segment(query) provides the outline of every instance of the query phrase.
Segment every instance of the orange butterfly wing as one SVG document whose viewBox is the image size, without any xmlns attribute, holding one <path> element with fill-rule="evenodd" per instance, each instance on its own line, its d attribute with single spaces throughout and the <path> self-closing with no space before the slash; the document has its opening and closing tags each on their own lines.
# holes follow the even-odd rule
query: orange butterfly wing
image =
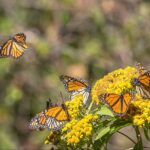
<svg viewBox="0 0 150 150">
<path fill-rule="evenodd" d="M 66 111 L 62 109 L 60 113 L 55 117 L 57 119 L 55 120 L 62 121 L 68 121 L 69 120 L 68 115 Z"/>
<path fill-rule="evenodd" d="M 19 58 L 20 57 L 24 54 L 24 50 L 21 46 L 14 42 L 13 41 L 13 46 L 11 52 L 11 56 L 15 58 Z"/>
<path fill-rule="evenodd" d="M 45 114 L 46 114 L 46 119 L 47 117 L 46 123 L 46 127 L 50 130 L 54 130 L 52 131 L 57 130 L 59 130 L 68 120 L 69 122 L 69 117 L 67 109 L 65 106 L 65 105 L 62 104 L 62 106 L 58 106 L 51 108 L 49 108 Z"/>
<path fill-rule="evenodd" d="M 69 92 L 78 90 L 84 88 L 86 88 L 86 85 L 83 83 L 79 81 L 70 81 L 66 84 L 68 84 L 68 90 Z"/>
<path fill-rule="evenodd" d="M 53 118 L 58 114 L 59 114 L 62 108 L 58 106 L 56 107 L 49 108 L 45 114 L 49 117 L 53 117 Z"/>
<path fill-rule="evenodd" d="M 66 109 L 65 111 L 62 107 L 58 106 L 57 107 L 49 108 L 45 114 L 46 114 L 46 116 L 55 118 L 57 121 L 68 121 L 68 113 Z"/>
<path fill-rule="evenodd" d="M 0 49 L 0 55 L 3 56 L 9 56 L 10 55 L 13 43 L 13 41 L 12 40 L 8 40 Z"/>
<path fill-rule="evenodd" d="M 119 95 L 115 94 L 108 94 L 105 99 L 105 101 L 112 110 L 112 111 L 116 113 L 120 113 L 120 109 L 119 111 L 120 107 L 120 104 L 119 97 L 120 99 Z"/>
<path fill-rule="evenodd" d="M 38 113 L 34 118 L 32 118 L 29 124 L 29 128 L 32 129 L 40 130 L 45 128 L 46 121 L 46 117 L 44 113 L 45 112 L 40 112 L 42 113 Z"/>
<path fill-rule="evenodd" d="M 131 100 L 132 100 L 132 95 L 129 93 L 119 94 L 121 95 L 110 93 L 112 94 L 106 94 L 102 96 L 99 97 L 103 97 L 103 102 L 107 104 L 114 113 L 120 116 L 124 115 L 127 111 Z"/>
<path fill-rule="evenodd" d="M 87 82 L 86 84 L 84 81 L 81 81 L 75 78 L 67 76 L 62 75 L 61 74 L 60 79 L 64 84 L 68 92 L 73 92 L 79 90 L 83 88 L 88 88 Z"/>
<path fill-rule="evenodd" d="M 146 88 L 150 88 L 150 74 L 147 72 L 142 75 L 140 76 L 139 77 L 138 79 L 142 85 L 148 87 Z"/>
<path fill-rule="evenodd" d="M 125 93 L 121 96 L 123 96 L 123 106 L 122 113 L 126 113 L 130 104 L 131 101 L 134 97 L 134 95 L 130 93 Z"/>
<path fill-rule="evenodd" d="M 40 115 L 39 124 L 44 125 L 45 125 L 46 121 L 46 119 L 45 115 L 42 115 L 41 117 Z"/>
<path fill-rule="evenodd" d="M 18 58 L 22 56 L 24 52 L 24 49 L 27 48 L 28 48 L 28 47 L 25 41 L 26 40 L 26 36 L 22 33 L 18 33 L 20 34 L 16 34 L 13 38 L 9 40 L 5 43 L 3 45 L 0 49 L 0 55 L 4 57 L 9 57 Z"/>
<path fill-rule="evenodd" d="M 81 80 L 71 77 L 65 75 L 61 75 L 60 78 L 60 79 L 63 83 L 66 89 L 70 94 L 71 92 L 71 97 L 70 97 L 71 99 L 78 94 L 82 94 L 84 99 L 83 98 L 83 102 L 85 105 L 88 99 L 89 95 L 89 94 L 91 90 L 91 86 L 86 82 L 82 80 Z"/>
<path fill-rule="evenodd" d="M 148 99 L 150 98 L 150 72 L 149 71 L 147 72 L 142 75 L 141 75 L 136 79 L 138 82 L 139 83 L 135 84 L 137 92 L 143 97 L 143 98 Z"/>
</svg>

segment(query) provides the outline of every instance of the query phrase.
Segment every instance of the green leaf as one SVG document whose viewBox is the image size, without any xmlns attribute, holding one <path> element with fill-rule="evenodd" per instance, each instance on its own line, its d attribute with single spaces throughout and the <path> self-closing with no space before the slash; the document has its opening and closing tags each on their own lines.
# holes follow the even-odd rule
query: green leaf
<svg viewBox="0 0 150 150">
<path fill-rule="evenodd" d="M 98 140 L 99 139 L 110 131 L 110 126 L 107 127 L 102 129 L 101 129 L 95 139 L 96 140 Z"/>
<path fill-rule="evenodd" d="M 137 143 L 135 145 L 133 150 L 143 150 L 144 148 L 143 147 L 142 138 L 140 133 L 139 128 L 138 126 L 133 126 L 135 130 L 137 139 Z"/>
<path fill-rule="evenodd" d="M 105 115 L 109 116 L 114 117 L 114 114 L 112 112 L 107 106 L 103 105 L 103 107 L 102 105 L 100 110 L 96 112 L 96 114 Z"/>
<path fill-rule="evenodd" d="M 149 124 L 145 124 L 147 125 L 144 127 L 144 132 L 146 139 L 150 141 L 150 125 Z"/>
<path fill-rule="evenodd" d="M 118 118 L 118 120 L 117 118 L 114 122 L 113 120 L 113 123 L 109 123 L 108 126 L 106 124 L 106 130 L 102 131 L 99 134 L 96 138 L 94 142 L 94 146 L 93 144 L 94 149 L 99 149 L 97 148 L 101 149 L 102 146 L 106 143 L 107 143 L 111 136 L 116 132 L 122 128 L 128 126 L 132 124 L 130 120 L 123 120 Z"/>
<path fill-rule="evenodd" d="M 138 141 L 140 142 L 136 143 L 133 150 L 143 150 L 143 146 L 142 141 Z"/>
</svg>

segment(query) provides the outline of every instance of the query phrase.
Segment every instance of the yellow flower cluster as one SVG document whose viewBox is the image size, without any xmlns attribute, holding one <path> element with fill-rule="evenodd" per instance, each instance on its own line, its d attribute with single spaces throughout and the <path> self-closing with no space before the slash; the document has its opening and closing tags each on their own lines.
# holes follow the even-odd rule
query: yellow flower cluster
<svg viewBox="0 0 150 150">
<path fill-rule="evenodd" d="M 133 122 L 134 124 L 140 126 L 138 127 L 142 127 L 144 126 L 146 122 L 150 124 L 150 101 L 149 99 L 145 100 L 144 101 L 141 97 L 137 96 L 137 98 L 133 101 L 132 102 L 133 105 L 138 109 L 138 113 L 133 116 Z"/>
<path fill-rule="evenodd" d="M 93 121 L 97 119 L 98 117 L 97 115 L 89 114 L 85 116 L 83 116 L 85 117 L 80 120 L 76 120 L 74 119 L 70 122 L 66 124 L 62 130 L 62 131 L 66 133 L 64 136 L 64 137 L 67 141 L 68 145 L 71 144 L 71 145 L 75 145 L 79 143 L 79 141 L 80 143 L 82 139 L 91 135 L 92 134 L 92 130 L 93 130 L 91 121 Z"/>
<path fill-rule="evenodd" d="M 73 100 L 67 101 L 65 103 L 66 107 L 67 107 L 70 118 L 71 119 L 75 119 L 79 114 L 80 109 L 83 105 L 83 95 L 81 94 L 77 95 L 72 99 Z"/>
<path fill-rule="evenodd" d="M 114 71 L 108 74 L 101 79 L 97 80 L 97 81 L 93 87 L 92 90 L 92 101 L 93 101 L 98 104 L 99 102 L 98 96 L 101 94 L 106 93 L 112 93 L 119 94 L 124 91 L 129 91 L 133 88 L 131 84 L 131 79 L 138 76 L 137 70 L 134 68 L 129 66 L 123 69 L 121 69 L 121 68 Z"/>
</svg>

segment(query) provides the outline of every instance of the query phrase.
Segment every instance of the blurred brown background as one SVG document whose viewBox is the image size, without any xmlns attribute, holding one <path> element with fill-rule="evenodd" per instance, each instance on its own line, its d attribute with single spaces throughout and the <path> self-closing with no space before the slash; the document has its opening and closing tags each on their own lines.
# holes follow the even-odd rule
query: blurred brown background
<svg viewBox="0 0 150 150">
<path fill-rule="evenodd" d="M 44 139 L 48 133 L 48 131 L 38 132 L 32 132 L 28 130 L 28 122 L 35 114 L 41 111 L 45 108 L 45 102 L 50 96 L 55 102 L 57 101 L 61 102 L 60 91 L 64 92 L 65 100 L 67 97 L 66 93 L 58 77 L 62 74 L 81 77 L 89 80 L 93 83 L 99 78 L 108 72 L 118 68 L 128 66 L 126 65 L 134 66 L 136 62 L 142 62 L 149 70 L 150 68 L 150 5 L 149 0 L 91 0 L 63 0 L 59 1 L 53 0 L 25 0 L 0 0 L 0 39 L 2 43 L 3 37 L 12 36 L 19 32 L 24 32 L 27 36 L 27 43 L 29 43 L 30 47 L 26 52 L 23 57 L 17 60 L 11 59 L 0 59 L 0 134 L 0 149 L 4 150 L 15 149 L 23 150 L 38 149 L 49 149 L 49 145 L 45 146 L 43 143 Z M 110 149 L 119 150 L 126 148 L 130 148 L 132 145 L 127 139 L 116 135 L 110 142 Z M 133 137 L 134 135 L 131 129 L 125 129 L 126 133 L 130 132 Z"/>
</svg>

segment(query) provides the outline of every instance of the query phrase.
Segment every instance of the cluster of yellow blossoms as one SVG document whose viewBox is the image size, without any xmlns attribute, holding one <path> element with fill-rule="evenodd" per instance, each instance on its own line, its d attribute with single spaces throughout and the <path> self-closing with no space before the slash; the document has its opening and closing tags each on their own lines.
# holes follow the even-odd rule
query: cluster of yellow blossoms
<svg viewBox="0 0 150 150">
<path fill-rule="evenodd" d="M 74 118 L 71 122 L 67 123 L 63 129 L 62 130 L 63 132 L 67 132 L 66 133 L 64 136 L 65 139 L 67 139 L 67 143 L 70 144 L 74 144 L 74 145 L 80 142 L 81 142 L 82 139 L 86 139 L 84 138 L 87 137 L 91 135 L 92 133 L 93 128 L 92 127 L 92 121 L 96 120 L 98 117 L 97 115 L 89 114 L 85 116 L 80 120 L 75 120 Z"/>
<path fill-rule="evenodd" d="M 92 89 L 92 101 L 94 101 L 97 105 L 99 102 L 98 96 L 101 94 L 106 93 L 112 93 L 119 94 L 124 91 L 129 91 L 133 88 L 131 84 L 131 80 L 133 77 L 137 77 L 138 73 L 137 75 L 137 70 L 135 68 L 129 67 L 124 68 L 126 69 L 121 69 L 121 68 L 114 71 L 108 74 L 102 78 L 98 80 L 97 81 Z"/>
<path fill-rule="evenodd" d="M 63 127 L 62 132 L 64 133 L 62 137 L 67 140 L 67 143 L 70 144 L 76 144 L 80 142 L 83 137 L 84 139 L 86 135 L 87 136 L 91 135 L 92 131 L 92 125 L 91 121 L 93 120 L 93 121 L 98 117 L 95 115 L 89 114 L 85 115 L 84 114 L 82 118 L 81 109 L 83 111 L 84 108 L 82 107 L 83 105 L 83 95 L 81 94 L 76 96 L 70 101 L 65 102 L 66 106 L 67 106 L 69 115 L 71 119 L 71 121 L 69 122 Z M 81 119 L 78 118 L 80 118 L 81 116 Z M 84 111 L 83 113 L 85 113 Z"/>
<path fill-rule="evenodd" d="M 93 114 L 89 113 L 89 108 L 87 112 L 83 106 L 84 106 L 83 101 L 83 95 L 77 95 L 70 101 L 66 101 L 65 104 L 67 107 L 70 118 L 71 121 L 65 124 L 60 133 L 61 133 L 61 141 L 66 140 L 68 145 L 76 145 L 80 143 L 80 142 L 90 138 L 93 132 L 93 128 L 94 122 L 98 119 L 98 115 Z M 91 104 L 95 103 L 95 104 L 99 104 L 100 100 L 99 102 L 98 96 L 101 94 L 106 93 L 112 93 L 119 94 L 123 92 L 131 91 L 135 91 L 135 87 L 131 84 L 132 79 L 139 76 L 139 74 L 136 68 L 131 67 L 127 67 L 123 69 L 118 69 L 108 74 L 96 82 L 92 89 L 91 96 L 92 94 L 92 100 Z M 132 101 L 128 111 L 126 117 L 130 117 L 133 119 L 133 123 L 134 125 L 138 125 L 139 127 L 143 127 L 146 123 L 150 123 L 150 100 L 146 100 L 141 97 L 137 93 Z M 135 113 L 131 113 L 131 111 L 133 112 Z M 88 107 L 90 108 L 91 105 Z"/>
<path fill-rule="evenodd" d="M 134 88 L 131 83 L 131 80 L 134 78 L 139 76 L 139 74 L 136 68 L 128 67 L 125 68 L 116 70 L 108 74 L 102 78 L 97 81 L 94 86 L 92 90 L 92 101 L 96 103 L 97 104 L 100 102 L 98 98 L 99 95 L 103 93 L 113 93 L 120 94 L 121 92 L 128 91 L 133 91 L 134 89 Z M 138 125 L 140 127 L 144 126 L 146 122 L 149 123 L 150 123 L 150 100 L 146 100 L 142 98 L 137 94 L 136 94 L 134 99 L 132 102 L 134 109 L 136 109 L 134 114 L 132 113 L 133 123 L 136 125 Z M 126 112 L 129 113 L 130 113 L 130 111 Z"/>
<path fill-rule="evenodd" d="M 132 102 L 133 105 L 138 109 L 138 113 L 133 116 L 133 122 L 134 124 L 139 126 L 140 127 L 146 126 L 145 125 L 146 122 L 150 124 L 150 100 L 148 99 L 143 100 L 140 96 L 137 95 L 135 100 L 133 101 Z"/>
<path fill-rule="evenodd" d="M 65 103 L 65 104 L 67 108 L 70 118 L 71 119 L 72 119 L 76 118 L 79 114 L 80 110 L 83 105 L 83 95 L 81 94 L 77 95 L 72 99 L 73 100 L 67 101 Z"/>
</svg>

